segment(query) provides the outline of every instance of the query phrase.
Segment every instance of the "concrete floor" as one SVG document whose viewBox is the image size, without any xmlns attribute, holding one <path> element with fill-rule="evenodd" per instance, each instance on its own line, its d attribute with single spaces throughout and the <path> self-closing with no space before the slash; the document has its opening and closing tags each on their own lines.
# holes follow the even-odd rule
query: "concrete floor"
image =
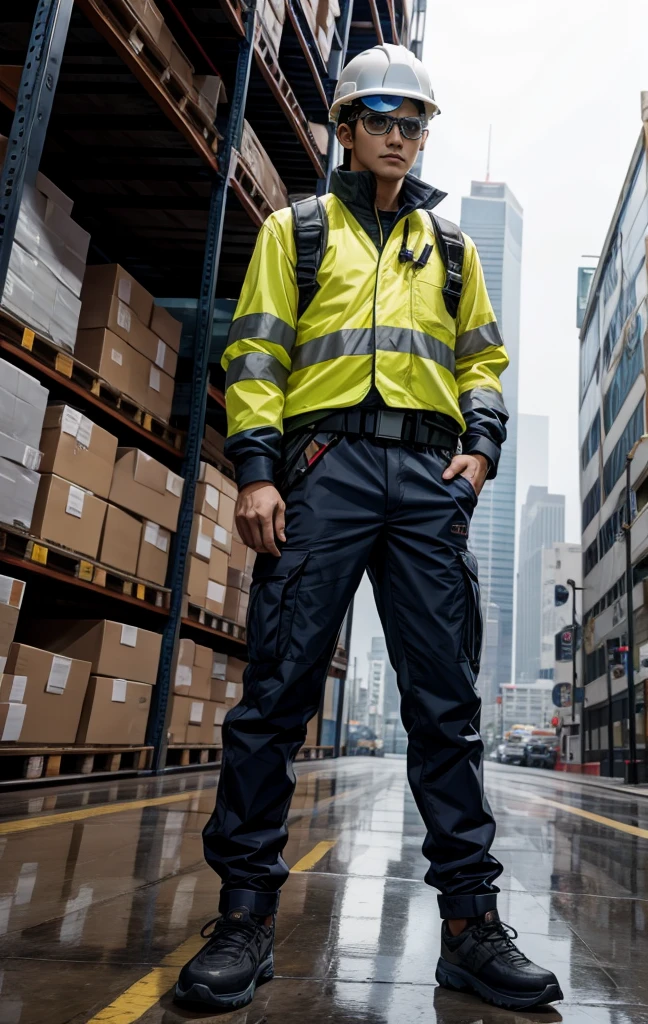
<svg viewBox="0 0 648 1024">
<path fill-rule="evenodd" d="M 520 946 L 531 958 L 557 971 L 566 1000 L 551 1010 L 517 1014 L 492 1009 L 473 998 L 440 990 L 433 979 L 440 942 L 435 892 L 423 885 L 422 828 L 406 782 L 404 760 L 354 759 L 300 766 L 286 860 L 297 868 L 284 890 L 278 928 L 277 979 L 261 989 L 248 1009 L 224 1017 L 233 1024 L 357 1024 L 480 1024 L 564 1021 L 573 1024 L 648 1024 L 647 924 L 648 920 L 648 799 L 582 784 L 554 773 L 487 765 L 487 790 L 499 824 L 494 851 L 504 863 L 500 915 L 520 931 Z M 0 827 L 0 1024 L 131 1024 L 178 1024 L 182 1021 L 217 1019 L 175 1008 L 168 993 L 180 965 L 200 945 L 199 928 L 216 913 L 217 878 L 203 865 L 200 832 L 213 805 L 215 776 L 205 773 L 148 780 L 3 794 Z"/>
</svg>

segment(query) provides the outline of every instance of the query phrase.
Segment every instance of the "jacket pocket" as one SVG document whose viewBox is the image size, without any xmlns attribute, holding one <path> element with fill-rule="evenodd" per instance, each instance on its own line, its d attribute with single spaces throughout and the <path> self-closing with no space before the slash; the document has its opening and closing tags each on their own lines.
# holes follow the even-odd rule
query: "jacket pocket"
<svg viewBox="0 0 648 1024">
<path fill-rule="evenodd" d="M 309 555 L 309 550 L 284 550 L 278 560 L 270 555 L 259 555 L 255 563 L 247 627 L 247 640 L 250 659 L 256 661 L 279 660 L 288 657 L 291 646 L 291 632 L 304 571 Z"/>
<path fill-rule="evenodd" d="M 462 550 L 457 553 L 460 560 L 464 582 L 466 601 L 466 611 L 463 638 L 463 651 L 475 675 L 479 672 L 483 633 L 483 622 L 481 608 L 477 560 L 473 553 L 467 550 Z"/>
</svg>

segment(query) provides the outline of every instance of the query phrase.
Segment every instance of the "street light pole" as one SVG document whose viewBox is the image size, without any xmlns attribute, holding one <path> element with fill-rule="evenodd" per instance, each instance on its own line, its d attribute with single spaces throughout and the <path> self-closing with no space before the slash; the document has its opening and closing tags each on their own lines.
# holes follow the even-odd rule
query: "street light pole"
<svg viewBox="0 0 648 1024">
<path fill-rule="evenodd" d="M 626 481 L 625 492 L 626 522 L 623 526 L 625 533 L 626 571 L 626 602 L 628 650 L 626 656 L 626 670 L 628 690 L 628 703 L 629 719 L 628 723 L 629 747 L 628 783 L 633 784 L 638 783 L 636 729 L 636 707 L 634 677 L 634 622 L 632 548 L 631 539 L 632 515 L 631 498 L 632 494 L 631 483 L 631 465 L 635 452 L 636 446 L 626 456 Z"/>
<path fill-rule="evenodd" d="M 577 674 L 577 632 L 576 609 L 576 592 L 584 589 L 582 587 L 578 587 L 573 579 L 567 579 L 567 585 L 572 589 L 572 686 L 571 697 L 572 715 L 575 715 L 575 705 L 578 675 Z M 585 763 L 585 721 L 584 716 L 585 694 L 583 686 L 583 694 L 580 706 L 580 746 L 581 750 L 580 759 L 581 766 Z"/>
</svg>

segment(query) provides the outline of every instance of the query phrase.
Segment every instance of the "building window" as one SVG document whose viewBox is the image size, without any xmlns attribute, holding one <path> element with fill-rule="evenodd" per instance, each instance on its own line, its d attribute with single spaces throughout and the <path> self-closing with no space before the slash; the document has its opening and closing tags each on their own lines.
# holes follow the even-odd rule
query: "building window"
<svg viewBox="0 0 648 1024">
<path fill-rule="evenodd" d="M 600 481 L 597 480 L 586 496 L 582 506 L 582 526 L 583 532 L 600 509 L 601 501 L 601 496 Z"/>
<path fill-rule="evenodd" d="M 627 454 L 642 434 L 644 429 L 644 399 L 642 398 L 629 420 L 620 438 L 605 463 L 603 471 L 604 491 L 606 498 L 624 471 Z"/>
<path fill-rule="evenodd" d="M 591 459 L 596 453 L 600 445 L 601 437 L 601 422 L 600 411 L 597 412 L 588 431 L 585 439 L 581 447 L 581 467 L 584 471 Z"/>
</svg>

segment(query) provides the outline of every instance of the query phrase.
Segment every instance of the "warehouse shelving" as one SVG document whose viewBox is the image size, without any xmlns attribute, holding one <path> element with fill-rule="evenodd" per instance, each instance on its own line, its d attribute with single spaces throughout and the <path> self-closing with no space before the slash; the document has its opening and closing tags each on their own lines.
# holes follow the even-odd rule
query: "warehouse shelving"
<svg viewBox="0 0 648 1024">
<path fill-rule="evenodd" d="M 142 448 L 185 477 L 185 488 L 166 587 L 147 592 L 135 578 L 99 587 L 95 573 L 106 567 L 76 555 L 81 568 L 76 576 L 56 561 L 72 554 L 50 545 L 47 565 L 29 558 L 29 535 L 9 529 L 0 534 L 0 564 L 13 565 L 17 576 L 38 578 L 44 600 L 56 590 L 72 609 L 90 601 L 103 617 L 116 617 L 128 608 L 143 627 L 163 629 L 162 655 L 143 761 L 124 762 L 126 771 L 217 762 L 216 748 L 174 744 L 167 759 L 166 732 L 171 678 L 179 636 L 187 636 L 236 656 L 245 654 L 245 628 L 185 602 L 182 595 L 195 489 L 205 423 L 225 431 L 222 370 L 210 364 L 209 353 L 215 297 L 237 296 L 259 227 L 273 206 L 239 152 L 243 122 L 246 115 L 293 198 L 326 190 L 334 147 L 323 153 L 310 125 L 327 126 L 327 109 L 344 59 L 384 39 L 396 41 L 408 32 L 402 0 L 344 0 L 329 60 L 325 62 L 299 0 L 289 0 L 279 53 L 274 52 L 254 7 L 227 0 L 212 4 L 157 0 L 180 46 L 202 73 L 222 75 L 228 99 L 212 129 L 199 118 L 180 82 L 167 72 L 153 40 L 137 28 L 126 0 L 32 0 L 15 13 L 1 45 L 6 65 L 23 65 L 28 50 L 34 58 L 18 89 L 0 75 L 0 127 L 20 153 L 14 170 L 3 169 L 0 194 L 0 280 L 2 284 L 23 186 L 39 168 L 75 198 L 75 217 L 92 236 L 91 262 L 119 262 L 158 297 L 174 295 L 199 297 L 192 358 L 181 362 L 177 393 L 185 392 L 172 425 L 163 425 L 98 380 L 75 359 L 56 350 L 47 340 L 0 313 L 0 356 L 16 361 L 59 396 L 77 403 L 124 442 Z M 340 713 L 347 655 L 340 647 L 329 672 L 340 680 Z M 309 746 L 302 756 L 326 757 L 337 748 Z M 57 777 L 75 774 L 61 752 Z M 50 760 L 55 772 L 55 752 L 30 753 Z M 213 462 L 230 475 L 226 460 Z"/>
</svg>

